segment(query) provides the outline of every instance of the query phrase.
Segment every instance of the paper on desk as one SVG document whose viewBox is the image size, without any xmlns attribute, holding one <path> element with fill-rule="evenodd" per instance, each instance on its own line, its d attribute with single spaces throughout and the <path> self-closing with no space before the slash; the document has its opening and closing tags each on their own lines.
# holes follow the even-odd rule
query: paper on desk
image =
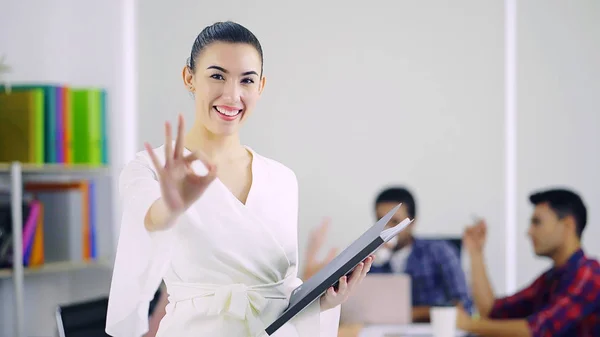
<svg viewBox="0 0 600 337">
<path fill-rule="evenodd" d="M 429 324 L 409 324 L 407 325 L 377 325 L 365 327 L 360 333 L 359 337 L 418 337 L 433 336 L 433 327 Z M 465 337 L 469 335 L 465 332 L 457 329 L 456 337 Z"/>
</svg>

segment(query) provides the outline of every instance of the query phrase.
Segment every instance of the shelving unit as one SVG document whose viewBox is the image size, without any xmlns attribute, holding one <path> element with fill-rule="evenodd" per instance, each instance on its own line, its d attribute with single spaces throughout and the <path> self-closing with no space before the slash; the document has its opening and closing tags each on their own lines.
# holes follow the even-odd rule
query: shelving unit
<svg viewBox="0 0 600 337">
<path fill-rule="evenodd" d="M 24 288 L 25 276 L 66 272 L 91 268 L 110 268 L 110 257 L 102 256 L 92 261 L 86 261 L 74 262 L 70 261 L 58 262 L 50 262 L 38 267 L 24 268 L 23 263 L 23 247 L 22 243 L 23 225 L 22 205 L 23 195 L 23 187 L 25 182 L 43 182 L 47 181 L 62 182 L 85 179 L 92 179 L 110 175 L 110 169 L 106 167 L 79 165 L 63 165 L 59 164 L 37 165 L 14 162 L 9 164 L 0 162 L 0 184 L 8 180 L 10 185 L 13 243 L 13 268 L 7 269 L 0 269 L 0 280 L 11 278 L 14 292 L 15 337 L 26 337 L 25 326 L 25 317 Z"/>
<path fill-rule="evenodd" d="M 44 264 L 43 266 L 31 268 L 24 268 L 23 276 L 55 273 L 62 272 L 74 271 L 91 268 L 111 268 L 111 263 L 110 259 L 100 259 L 95 261 L 83 262 L 71 262 L 67 261 L 63 262 L 53 262 Z M 14 274 L 13 269 L 7 268 L 3 269 L 0 269 L 0 279 L 11 278 Z"/>
</svg>

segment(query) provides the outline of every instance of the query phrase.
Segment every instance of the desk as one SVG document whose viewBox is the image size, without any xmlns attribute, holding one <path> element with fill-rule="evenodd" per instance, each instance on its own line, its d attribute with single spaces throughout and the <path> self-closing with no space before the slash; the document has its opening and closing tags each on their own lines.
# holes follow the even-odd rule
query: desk
<svg viewBox="0 0 600 337">
<path fill-rule="evenodd" d="M 358 337 L 432 337 L 432 329 L 430 324 L 410 324 L 408 325 L 379 325 L 367 326 L 362 329 Z M 458 330 L 456 336 L 459 337 L 469 336 L 465 332 Z"/>
</svg>

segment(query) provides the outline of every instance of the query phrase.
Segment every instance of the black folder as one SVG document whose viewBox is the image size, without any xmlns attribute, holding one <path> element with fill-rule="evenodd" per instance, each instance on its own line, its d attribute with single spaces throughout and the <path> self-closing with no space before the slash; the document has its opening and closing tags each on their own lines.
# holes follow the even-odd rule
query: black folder
<svg viewBox="0 0 600 337">
<path fill-rule="evenodd" d="M 331 287 L 336 286 L 342 276 L 347 275 L 349 276 L 355 267 L 385 243 L 395 236 L 413 221 L 407 218 L 397 225 L 389 229 L 383 230 L 386 225 L 402 205 L 399 204 L 390 211 L 344 250 L 322 269 L 292 292 L 288 306 L 278 318 L 264 330 L 269 336 L 274 333 L 286 323 L 323 294 Z"/>
</svg>

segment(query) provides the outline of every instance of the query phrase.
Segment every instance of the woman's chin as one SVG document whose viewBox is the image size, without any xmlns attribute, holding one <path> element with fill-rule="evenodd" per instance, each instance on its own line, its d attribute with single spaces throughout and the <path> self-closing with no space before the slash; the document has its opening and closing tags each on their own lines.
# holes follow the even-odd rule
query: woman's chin
<svg viewBox="0 0 600 337">
<path fill-rule="evenodd" d="M 239 132 L 239 126 L 236 122 L 236 124 L 228 123 L 230 125 L 213 125 L 207 128 L 213 134 L 217 136 L 224 137 L 235 135 Z"/>
<path fill-rule="evenodd" d="M 244 111 L 236 118 L 232 120 L 226 120 L 225 118 L 221 118 L 217 113 L 211 110 L 201 122 L 208 131 L 215 136 L 224 137 L 230 136 L 238 134 L 241 127 L 245 121 L 247 117 L 245 111 Z"/>
</svg>

